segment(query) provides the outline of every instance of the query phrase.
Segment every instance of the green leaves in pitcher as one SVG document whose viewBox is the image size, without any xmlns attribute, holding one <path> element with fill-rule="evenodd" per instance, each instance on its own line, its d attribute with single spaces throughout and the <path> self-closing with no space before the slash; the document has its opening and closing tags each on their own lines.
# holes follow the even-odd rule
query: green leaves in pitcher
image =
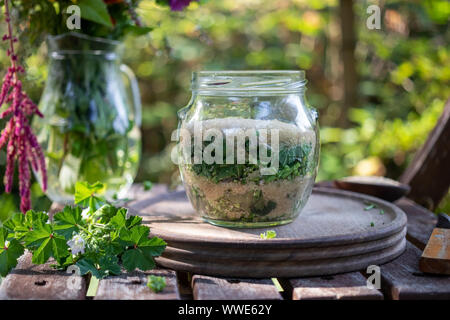
<svg viewBox="0 0 450 320">
<path fill-rule="evenodd" d="M 12 268 L 16 266 L 18 258 L 22 255 L 24 251 L 24 247 L 22 245 L 18 240 L 14 239 L 9 239 L 8 235 L 8 231 L 4 228 L 0 228 L 0 276 L 6 276 Z"/>
<path fill-rule="evenodd" d="M 52 200 L 65 201 L 71 199 L 74 194 L 76 181 L 86 181 L 90 183 L 102 180 L 110 189 L 106 196 L 110 198 L 114 193 L 118 193 L 127 186 L 137 171 L 140 154 L 140 135 L 133 114 L 126 87 L 122 81 L 122 75 L 116 60 L 107 59 L 90 55 L 68 55 L 64 60 L 51 60 L 49 74 L 40 105 L 46 117 L 41 121 L 33 121 L 33 126 L 43 147 L 48 165 L 49 190 Z"/>
<path fill-rule="evenodd" d="M 28 211 L 25 215 L 18 213 L 9 218 L 0 229 L 0 275 L 5 276 L 17 265 L 17 261 L 26 249 L 32 253 L 32 263 L 37 264 L 44 264 L 52 258 L 55 262 L 54 266 L 60 270 L 72 265 L 78 266 L 82 275 L 89 273 L 100 279 L 110 275 L 119 275 L 123 268 L 130 272 L 136 269 L 147 270 L 155 267 L 154 257 L 161 255 L 167 245 L 162 239 L 155 237 L 149 237 L 150 229 L 142 224 L 142 218 L 137 216 L 128 216 L 127 208 L 118 208 L 108 203 L 99 193 L 104 189 L 104 185 L 100 183 L 90 184 L 83 182 L 76 183 L 75 206 L 67 206 L 50 220 L 47 214 L 43 212 Z"/>
</svg>

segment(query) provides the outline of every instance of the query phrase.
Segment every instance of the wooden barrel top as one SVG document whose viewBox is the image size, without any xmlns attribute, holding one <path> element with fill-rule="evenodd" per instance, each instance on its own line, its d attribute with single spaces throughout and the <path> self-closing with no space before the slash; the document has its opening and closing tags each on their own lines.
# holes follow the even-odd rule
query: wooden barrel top
<svg viewBox="0 0 450 320">
<path fill-rule="evenodd" d="M 352 192 L 322 188 L 314 188 L 313 192 L 305 207 L 297 219 L 293 222 L 283 226 L 252 229 L 234 229 L 215 226 L 205 222 L 194 210 L 190 204 L 183 190 L 159 193 L 149 199 L 141 198 L 134 201 L 128 205 L 131 211 L 143 216 L 144 222 L 150 226 L 152 234 L 164 238 L 166 241 L 214 246 L 237 247 L 258 247 L 271 248 L 290 247 L 331 246 L 372 241 L 394 235 L 404 229 L 406 225 L 406 216 L 402 210 L 396 206 L 380 199 Z M 275 230 L 277 234 L 276 238 L 264 240 L 260 238 L 260 234 L 268 229 Z M 373 204 L 377 207 L 370 210 L 364 210 L 369 204 Z"/>
<path fill-rule="evenodd" d="M 315 188 L 307 204 L 296 220 L 286 225 L 267 228 L 247 229 L 225 228 L 212 225 L 204 221 L 195 211 L 188 200 L 184 191 L 153 190 L 150 197 L 147 193 L 138 194 L 135 200 L 128 204 L 130 211 L 143 217 L 144 223 L 150 226 L 152 235 L 163 238 L 168 244 L 162 256 L 155 260 L 161 266 L 177 270 L 217 276 L 248 277 L 285 277 L 325 275 L 364 269 L 369 265 L 386 263 L 404 252 L 407 219 L 405 213 L 395 205 L 380 199 L 353 192 L 323 188 Z M 275 230 L 277 235 L 275 239 L 261 239 L 260 234 L 268 230 Z"/>
</svg>

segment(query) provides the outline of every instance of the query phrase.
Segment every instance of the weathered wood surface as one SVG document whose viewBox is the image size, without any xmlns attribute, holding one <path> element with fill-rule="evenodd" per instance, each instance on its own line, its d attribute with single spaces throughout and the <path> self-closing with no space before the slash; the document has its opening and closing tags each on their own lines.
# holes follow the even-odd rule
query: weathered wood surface
<svg viewBox="0 0 450 320">
<path fill-rule="evenodd" d="M 428 242 L 423 252 L 419 262 L 419 267 L 422 272 L 432 273 L 437 274 L 443 274 L 450 275 L 450 229 L 435 228 L 432 233 Z"/>
<path fill-rule="evenodd" d="M 229 260 L 231 258 L 236 261 L 272 261 L 276 262 L 283 261 L 296 261 L 300 262 L 304 261 L 313 260 L 335 258 L 366 254 L 382 250 L 391 247 L 400 242 L 405 238 L 406 232 L 406 227 L 400 231 L 390 236 L 375 240 L 362 243 L 349 244 L 324 247 L 310 247 L 293 250 L 290 248 L 269 249 L 263 248 L 252 248 L 252 250 L 245 248 L 234 247 L 228 248 L 222 248 L 203 246 L 188 244 L 177 243 L 175 247 L 168 246 L 164 253 L 164 257 L 171 259 L 180 259 L 180 261 L 195 261 L 208 263 L 212 260 L 217 261 Z"/>
<path fill-rule="evenodd" d="M 113 276 L 100 280 L 95 298 L 95 300 L 177 300 L 181 298 L 178 289 L 176 273 L 170 270 L 156 269 L 154 270 L 144 272 L 140 271 L 136 271 L 129 273 L 124 273 L 119 276 Z M 166 281 L 166 286 L 163 291 L 156 293 L 147 287 L 147 276 L 152 275 L 165 277 Z"/>
<path fill-rule="evenodd" d="M 84 278 L 77 275 L 54 270 L 50 266 L 51 262 L 41 265 L 33 265 L 31 262 L 31 253 L 25 253 L 19 260 L 18 264 L 2 282 L 0 289 L 0 299 L 14 299 L 27 300 L 31 299 L 48 300 L 80 300 L 85 299 L 86 289 L 86 282 Z"/>
<path fill-rule="evenodd" d="M 229 279 L 197 275 L 193 275 L 192 281 L 193 295 L 195 300 L 251 300 L 255 299 L 260 300 L 277 300 L 282 299 L 282 297 L 273 283 L 271 279 L 256 280 L 254 279 Z"/>
<path fill-rule="evenodd" d="M 418 268 L 421 251 L 412 244 L 408 244 L 408 250 L 397 259 L 381 266 L 382 290 L 386 299 L 416 299 L 433 298 L 450 299 L 450 277 L 429 275 L 421 273 Z M 80 290 L 67 290 L 67 280 L 75 281 L 69 274 L 51 269 L 48 265 L 40 266 L 32 266 L 28 255 L 28 261 L 22 257 L 17 268 L 4 280 L 0 289 L 0 299 L 85 299 L 86 283 L 82 277 Z M 287 299 L 379 299 L 383 297 L 375 290 L 366 288 L 364 277 L 359 271 L 331 276 L 279 280 L 284 284 L 289 282 L 292 287 L 292 296 L 289 290 L 282 295 Z M 186 291 L 181 298 L 211 299 L 281 299 L 281 295 L 270 279 L 253 280 L 243 279 L 227 279 L 196 275 L 186 280 Z M 167 291 L 154 295 L 146 286 L 147 276 L 129 274 L 102 280 L 99 286 L 96 299 L 178 299 L 180 295 L 180 279 L 174 278 L 168 279 Z M 405 211 L 408 217 L 408 238 L 416 245 L 425 246 L 436 222 L 436 217 L 430 212 L 407 199 L 402 199 L 397 202 Z M 133 186 L 131 197 L 137 199 L 144 208 L 161 200 L 167 201 L 167 186 L 157 185 L 148 193 L 140 186 Z M 163 270 L 174 276 L 174 271 Z M 159 200 L 155 202 L 155 196 Z M 118 296 L 113 293 L 117 291 Z"/>
<path fill-rule="evenodd" d="M 446 103 L 444 110 L 436 125 L 430 134 L 422 147 L 415 155 L 413 160 L 400 178 L 400 182 L 410 185 L 411 190 L 407 197 L 412 199 L 416 202 L 423 205 L 432 210 L 436 208 L 439 203 L 449 190 L 450 182 L 450 151 L 449 147 L 450 135 L 450 97 Z"/>
<path fill-rule="evenodd" d="M 414 202 L 406 198 L 402 198 L 395 203 L 404 210 L 408 218 L 407 231 L 408 229 L 408 239 L 414 244 L 408 243 L 408 251 L 395 260 L 385 265 L 381 265 L 381 273 L 383 280 L 382 288 L 385 294 L 385 299 L 408 299 L 437 298 L 450 299 L 450 277 L 446 276 L 440 277 L 432 276 L 421 273 L 418 269 L 419 259 L 421 252 L 417 247 L 424 248 L 436 223 L 436 217 L 433 213 L 418 205 Z M 313 292 L 313 298 L 326 297 L 329 292 L 342 292 L 342 283 L 333 284 L 333 281 L 329 280 L 328 286 L 324 290 L 326 277 L 307 278 L 314 281 L 307 290 L 299 289 L 305 292 L 309 293 Z M 294 288 L 293 295 L 298 281 L 305 281 L 303 278 L 301 279 L 291 279 Z M 361 274 L 355 272 L 338 276 L 346 276 L 359 277 Z M 333 186 L 328 183 L 322 185 L 332 188 Z M 354 298 L 359 298 L 356 294 Z"/>
<path fill-rule="evenodd" d="M 205 222 L 201 218 L 194 210 L 188 200 L 184 191 L 158 194 L 142 199 L 138 199 L 128 204 L 131 211 L 136 213 L 143 217 L 143 222 L 149 225 L 152 229 L 152 234 L 163 237 L 166 241 L 224 247 L 249 247 L 257 248 L 261 247 L 278 249 L 282 247 L 301 247 L 339 245 L 353 243 L 360 243 L 383 238 L 394 234 L 402 230 L 406 224 L 406 217 L 402 211 L 390 203 L 373 197 L 346 191 L 316 188 L 313 192 L 307 204 L 297 219 L 293 222 L 287 225 L 270 228 L 277 231 L 277 237 L 269 241 L 260 239 L 260 233 L 269 228 L 247 229 L 234 229 L 218 227 Z M 368 202 L 374 204 L 378 207 L 369 211 L 364 210 Z M 379 214 L 382 208 L 385 214 Z"/>
<path fill-rule="evenodd" d="M 289 281 L 293 289 L 292 298 L 293 300 L 325 299 L 328 300 L 333 299 L 341 300 L 348 299 L 383 300 L 383 294 L 379 291 L 372 288 L 368 288 L 366 284 L 366 278 L 358 272 L 352 272 L 338 275 L 328 276 L 307 278 L 293 279 Z"/>
<path fill-rule="evenodd" d="M 162 266 L 170 269 L 187 271 L 195 273 L 215 276 L 265 278 L 270 277 L 291 277 L 321 275 L 326 275 L 359 270 L 373 264 L 383 264 L 399 256 L 405 250 L 405 238 L 402 241 L 388 248 L 374 252 L 352 256 L 327 259 L 310 260 L 302 261 L 257 261 L 215 260 L 197 262 L 194 260 L 174 260 L 163 257 L 156 258 L 157 263 Z"/>
<path fill-rule="evenodd" d="M 418 205 L 414 202 L 406 198 L 403 198 L 398 200 L 395 204 L 402 209 L 406 213 L 408 222 L 407 225 L 407 234 L 408 240 L 421 249 L 424 249 L 426 244 L 427 243 L 432 231 L 436 225 L 437 219 L 436 215 L 422 207 Z"/>
<path fill-rule="evenodd" d="M 437 221 L 436 215 L 406 197 L 403 197 L 395 202 L 394 204 L 403 210 L 407 216 L 407 238 L 418 247 L 424 249 L 433 229 L 436 225 Z M 338 187 L 333 182 L 327 181 L 322 181 L 315 184 L 318 186 L 332 189 Z"/>
<path fill-rule="evenodd" d="M 450 277 L 446 276 L 438 276 L 426 275 L 419 270 L 419 259 L 422 251 L 410 243 L 408 243 L 405 253 L 395 260 L 381 266 L 382 289 L 388 298 L 396 300 L 413 299 L 450 299 Z"/>
</svg>

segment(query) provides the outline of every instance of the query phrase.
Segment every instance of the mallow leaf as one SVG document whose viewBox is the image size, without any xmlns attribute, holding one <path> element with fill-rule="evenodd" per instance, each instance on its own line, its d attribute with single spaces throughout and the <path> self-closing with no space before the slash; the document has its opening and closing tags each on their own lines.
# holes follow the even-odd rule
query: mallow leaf
<svg viewBox="0 0 450 320">
<path fill-rule="evenodd" d="M 84 275 L 90 272 L 92 275 L 99 279 L 103 278 L 102 277 L 102 274 L 97 268 L 95 265 L 94 261 L 88 258 L 82 258 L 84 259 L 80 259 L 76 264 L 76 266 L 78 266 L 80 270 L 80 274 L 83 275 Z"/>
<path fill-rule="evenodd" d="M 149 238 L 149 228 L 144 226 L 136 226 L 128 230 L 124 227 L 121 228 L 120 233 L 120 240 L 125 246 L 129 247 L 122 255 L 122 262 L 125 269 L 131 272 L 137 268 L 144 271 L 152 269 L 155 265 L 153 257 L 161 255 L 166 246 L 166 242 L 159 238 L 155 237 Z"/>
<path fill-rule="evenodd" d="M 75 204 L 81 205 L 83 207 L 89 207 L 89 210 L 91 213 L 99 209 L 105 202 L 103 198 L 97 195 L 105 186 L 101 183 L 97 182 L 93 184 L 90 184 L 86 182 L 77 182 L 75 186 Z"/>
<path fill-rule="evenodd" d="M 150 255 L 144 254 L 146 253 L 139 249 L 131 249 L 124 252 L 122 256 L 122 262 L 125 269 L 130 272 L 135 270 L 136 268 L 144 271 L 153 269 L 155 266 L 154 258 Z"/>
<path fill-rule="evenodd" d="M 83 226 L 85 224 L 82 218 L 82 210 L 80 207 L 76 207 L 66 206 L 62 211 L 55 214 L 54 219 L 54 224 L 55 222 L 54 229 L 58 235 L 62 235 L 67 240 L 71 239 L 74 232 L 77 233 L 79 232 L 79 226 Z"/>
<path fill-rule="evenodd" d="M 20 256 L 24 253 L 24 248 L 15 238 L 8 242 L 8 232 L 3 226 L 0 230 L 0 275 L 4 277 L 17 265 L 17 261 Z"/>
<path fill-rule="evenodd" d="M 25 215 L 21 213 L 16 213 L 11 216 L 7 221 L 5 221 L 3 225 L 9 232 L 14 234 L 14 238 L 18 240 L 24 237 L 27 232 L 32 231 L 36 227 L 40 225 L 46 224 L 48 220 L 48 215 L 44 212 L 36 212 L 32 210 L 28 210 Z"/>
<path fill-rule="evenodd" d="M 67 243 L 65 238 L 61 235 L 56 232 L 51 224 L 46 224 L 39 227 L 28 233 L 25 237 L 25 243 L 27 247 L 31 249 L 33 253 L 32 260 L 33 264 L 43 264 L 48 261 L 49 257 L 54 257 L 58 262 L 62 262 L 69 254 Z"/>
<path fill-rule="evenodd" d="M 105 255 L 100 258 L 99 263 L 100 270 L 106 275 L 104 276 L 113 275 L 120 275 L 121 273 L 121 268 L 118 263 L 118 259 L 116 256 L 110 255 Z"/>
<path fill-rule="evenodd" d="M 120 208 L 120 209 L 109 204 L 105 204 L 95 211 L 93 216 L 97 222 L 105 224 L 109 222 L 115 215 L 116 217 L 117 212 L 121 210 L 125 210 L 126 213 L 126 209 L 122 208 Z"/>
<path fill-rule="evenodd" d="M 90 272 L 94 276 L 99 279 L 105 278 L 110 275 L 121 275 L 121 268 L 118 263 L 118 257 L 111 255 L 103 255 L 96 264 L 92 259 L 86 258 L 79 260 L 76 264 L 80 269 L 80 274 L 84 275 Z"/>
<path fill-rule="evenodd" d="M 110 223 L 112 225 L 119 229 L 123 227 L 127 229 L 131 229 L 133 227 L 140 224 L 142 221 L 142 217 L 133 215 L 127 218 L 127 209 L 123 208 L 122 208 L 117 211 L 117 213 L 115 216 L 111 218 Z"/>
</svg>

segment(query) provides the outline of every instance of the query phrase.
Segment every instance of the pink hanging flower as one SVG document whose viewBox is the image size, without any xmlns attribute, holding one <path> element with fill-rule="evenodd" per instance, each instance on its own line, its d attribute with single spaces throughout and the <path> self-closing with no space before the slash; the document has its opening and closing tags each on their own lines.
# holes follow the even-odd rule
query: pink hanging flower
<svg viewBox="0 0 450 320">
<path fill-rule="evenodd" d="M 43 116 L 37 107 L 22 89 L 22 84 L 18 77 L 18 73 L 22 73 L 25 71 L 23 67 L 17 64 L 17 57 L 14 50 L 14 44 L 17 40 L 12 34 L 12 29 L 9 12 L 9 1 L 5 0 L 5 18 L 8 28 L 8 33 L 3 36 L 2 41 L 9 41 L 9 48 L 6 53 L 10 57 L 11 65 L 4 77 L 0 92 L 0 108 L 4 105 L 9 105 L 6 110 L 0 114 L 0 118 L 10 117 L 5 127 L 0 135 L 0 149 L 6 146 L 7 159 L 4 179 L 5 191 L 9 194 L 12 190 L 15 166 L 15 162 L 18 161 L 19 187 L 19 191 L 21 199 L 20 209 L 24 213 L 31 208 L 31 195 L 30 190 L 31 186 L 30 179 L 31 181 L 30 165 L 36 171 L 40 171 L 42 178 L 42 188 L 45 193 L 47 186 L 47 175 L 44 154 L 37 140 L 30 127 L 29 121 L 29 117 L 35 114 L 42 118 Z"/>
</svg>

